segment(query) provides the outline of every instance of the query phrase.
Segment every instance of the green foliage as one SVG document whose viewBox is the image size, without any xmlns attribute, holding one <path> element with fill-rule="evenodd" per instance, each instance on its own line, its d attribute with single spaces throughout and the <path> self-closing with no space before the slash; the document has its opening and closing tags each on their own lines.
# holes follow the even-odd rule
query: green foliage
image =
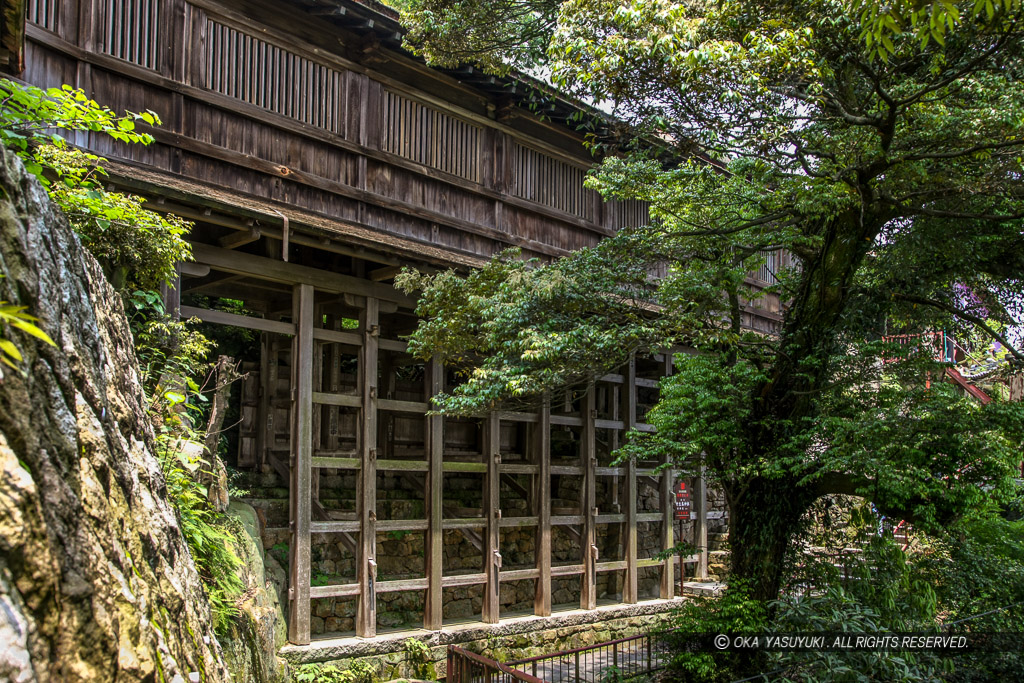
<svg viewBox="0 0 1024 683">
<path fill-rule="evenodd" d="M 357 660 L 351 662 L 346 668 L 335 664 L 322 664 L 318 663 L 297 665 L 293 671 L 293 679 L 299 683 L 379 683 L 380 679 L 377 669 L 374 665 L 365 661 Z"/>
<path fill-rule="evenodd" d="M 55 346 L 55 342 L 41 329 L 35 324 L 36 318 L 27 313 L 27 306 L 12 305 L 5 301 L 0 301 L 0 363 L 18 371 L 18 364 L 24 359 L 17 345 L 7 338 L 9 326 L 46 343 Z M 3 371 L 0 367 L 0 380 L 3 380 Z"/>
<path fill-rule="evenodd" d="M 406 662 L 412 666 L 415 678 L 423 680 L 437 680 L 437 673 L 429 646 L 421 640 L 414 638 L 409 638 L 403 642 L 403 649 L 406 655 Z"/>
<path fill-rule="evenodd" d="M 686 4 L 664 0 L 587 0 L 451 3 L 440 0 L 410 0 L 404 16 L 423 55 L 439 62 L 475 59 L 488 68 L 534 61 L 566 94 L 606 104 L 623 124 L 592 146 L 601 159 L 586 183 L 607 198 L 649 201 L 651 221 L 553 263 L 524 263 L 510 252 L 464 278 L 450 272 L 427 277 L 406 273 L 398 283 L 422 291 L 419 312 L 425 319 L 409 343 L 422 359 L 436 352 L 461 368 L 468 380 L 437 403 L 442 411 L 474 415 L 503 403 L 524 404 L 614 369 L 632 353 L 691 346 L 700 356 L 677 356 L 677 377 L 664 383 L 661 402 L 648 418 L 659 429 L 655 436 L 632 436 L 621 457 L 671 455 L 683 470 L 703 464 L 729 497 L 733 568 L 765 602 L 776 598 L 791 539 L 801 532 L 803 514 L 823 493 L 867 496 L 886 513 L 934 532 L 989 500 L 1006 500 L 1024 429 L 1024 405 L 978 405 L 941 381 L 946 370 L 925 343 L 899 348 L 883 336 L 943 330 L 972 347 L 979 338 L 1000 341 L 1014 364 L 1024 359 L 1005 334 L 1024 318 L 1024 242 L 1020 241 L 1024 201 L 1019 189 L 1024 148 L 1024 11 L 1018 2 L 890 3 L 828 1 L 768 4 L 746 0 Z M 781 320 L 773 336 L 748 330 L 751 310 L 766 293 L 779 295 Z M 754 291 L 745 277 L 779 251 L 794 257 L 769 288 Z M 500 18 L 503 41 L 487 37 Z M 545 50 L 523 50 L 516 43 L 545 44 Z"/>
<path fill-rule="evenodd" d="M 770 621 L 766 604 L 753 596 L 750 587 L 741 580 L 733 580 L 721 597 L 700 596 L 685 603 L 672 624 L 674 629 L 669 642 L 679 640 L 674 648 L 677 653 L 670 665 L 672 680 L 683 682 L 698 681 L 712 683 L 731 681 L 746 674 L 768 669 L 757 669 L 763 662 L 763 657 L 750 657 L 749 653 L 700 651 L 692 653 L 686 649 L 687 636 L 693 634 L 738 634 L 763 632 Z"/>
<path fill-rule="evenodd" d="M 166 429 L 157 436 L 157 453 L 167 485 L 168 495 L 178 513 L 181 529 L 207 593 L 213 617 L 214 629 L 219 634 L 226 633 L 232 619 L 239 613 L 236 601 L 244 587 L 238 573 L 243 564 L 233 550 L 236 535 L 240 530 L 230 528 L 228 518 L 212 509 L 206 497 L 207 490 L 197 482 L 195 475 L 203 464 L 201 442 L 194 433 L 190 442 L 182 438 L 181 429 Z"/>
<path fill-rule="evenodd" d="M 923 625 L 932 626 L 931 619 L 916 621 L 908 615 L 922 617 L 913 593 L 902 593 L 900 607 L 907 607 L 907 613 L 898 613 L 887 603 L 892 597 L 892 590 L 880 579 L 872 583 L 887 595 L 880 602 L 869 593 L 858 597 L 839 586 L 830 586 L 820 595 L 787 598 L 784 602 L 771 629 L 782 632 L 883 633 L 901 630 L 924 630 Z M 827 682 L 877 680 L 911 683 L 937 680 L 937 674 L 951 668 L 930 653 L 894 652 L 863 650 L 785 652 L 773 654 L 767 666 L 772 670 L 782 669 L 773 681 Z"/>
<path fill-rule="evenodd" d="M 1007 519 L 990 508 L 974 511 L 935 542 L 927 555 L 919 563 L 936 589 L 938 607 L 944 614 L 944 622 L 955 632 L 1019 634 L 1024 632 L 1024 521 Z M 968 681 L 1011 680 L 1018 676 L 1024 664 L 1020 651 L 974 653 L 951 658 L 953 669 L 946 679 L 953 681 Z"/>
<path fill-rule="evenodd" d="M 136 130 L 136 124 L 159 125 L 159 118 L 152 112 L 116 114 L 69 86 L 43 90 L 0 79 L 0 142 L 20 155 L 27 168 L 41 180 L 55 203 L 61 207 L 84 244 L 102 265 L 108 278 L 118 291 L 127 288 L 153 289 L 172 279 L 176 262 L 190 259 L 190 248 L 184 238 L 191 226 L 189 222 L 172 215 L 163 215 L 144 208 L 144 198 L 106 190 L 103 183 L 103 158 L 72 147 L 54 130 L 102 133 L 122 142 L 150 144 L 153 136 Z"/>
<path fill-rule="evenodd" d="M 120 116 L 90 99 L 84 92 L 69 85 L 45 90 L 31 86 L 23 86 L 3 78 L 0 82 L 0 143 L 17 152 L 26 159 L 26 166 L 30 172 L 42 177 L 44 184 L 50 184 L 42 172 L 49 166 L 46 157 L 36 158 L 33 151 L 40 146 L 48 144 L 63 146 L 63 138 L 53 130 L 88 131 L 105 134 L 116 140 L 132 143 L 150 144 L 153 140 L 151 135 L 136 130 L 136 124 L 160 125 L 159 117 L 152 111 L 137 113 L 128 112 Z"/>
<path fill-rule="evenodd" d="M 43 90 L 0 79 L 0 143 L 19 154 L 28 169 L 38 177 L 86 246 L 103 266 L 107 276 L 124 298 L 154 422 L 157 428 L 156 451 L 166 481 L 168 496 L 178 513 L 180 527 L 208 596 L 216 632 L 224 635 L 238 610 L 236 601 L 243 587 L 239 572 L 241 561 L 233 550 L 237 532 L 228 518 L 212 508 L 197 475 L 203 464 L 203 434 L 193 428 L 193 421 L 201 416 L 204 397 L 196 380 L 209 368 L 205 360 L 211 348 L 210 341 L 192 328 L 195 323 L 175 321 L 165 314 L 159 294 L 153 290 L 174 276 L 177 262 L 190 259 L 190 250 L 184 236 L 191 225 L 186 221 L 147 210 L 141 198 L 105 190 L 102 158 L 69 146 L 55 130 L 101 133 L 123 142 L 149 144 L 154 138 L 136 130 L 136 122 L 155 126 L 161 122 L 154 112 L 129 113 L 119 116 L 69 86 Z M 22 307 L 0 305 L 0 322 L 52 344 Z M 0 359 L 6 362 L 20 360 L 20 353 L 10 341 L 0 338 Z"/>
</svg>

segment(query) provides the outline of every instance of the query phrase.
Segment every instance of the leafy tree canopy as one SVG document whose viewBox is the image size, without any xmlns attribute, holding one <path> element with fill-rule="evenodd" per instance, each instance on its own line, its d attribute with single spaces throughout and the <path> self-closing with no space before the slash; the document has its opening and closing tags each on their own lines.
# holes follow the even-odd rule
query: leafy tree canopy
<svg viewBox="0 0 1024 683">
<path fill-rule="evenodd" d="M 496 71 L 515 65 L 544 68 L 563 91 L 609 106 L 630 131 L 601 145 L 603 160 L 586 181 L 606 197 L 649 200 L 651 222 L 554 263 L 523 263 L 511 252 L 471 275 L 403 276 L 404 287 L 423 290 L 419 312 L 426 318 L 412 339 L 413 351 L 439 354 L 468 365 L 468 381 L 441 402 L 446 411 L 477 414 L 503 401 L 524 400 L 611 369 L 637 351 L 687 345 L 700 353 L 681 357 L 652 417 L 658 436 L 632 439 L 625 453 L 672 450 L 679 462 L 704 460 L 730 500 L 733 572 L 752 579 L 756 596 L 774 598 L 785 553 L 801 516 L 814 499 L 828 491 L 865 494 L 883 508 L 933 528 L 984 498 L 1005 492 L 1019 453 L 1024 421 L 1018 405 L 978 405 L 942 383 L 934 348 L 924 342 L 897 350 L 884 333 L 946 331 L 961 339 L 997 340 L 1016 364 L 1024 358 L 1009 337 L 1024 308 L 1024 186 L 1021 182 L 1024 135 L 1024 12 L 1015 0 L 952 3 L 728 0 L 712 3 L 659 0 L 470 0 L 411 0 L 404 14 L 411 44 L 432 62 L 451 64 L 471 58 Z M 796 257 L 769 290 L 785 301 L 777 336 L 758 335 L 746 328 L 748 309 L 758 295 L 744 283 L 748 273 L 776 251 Z"/>
</svg>

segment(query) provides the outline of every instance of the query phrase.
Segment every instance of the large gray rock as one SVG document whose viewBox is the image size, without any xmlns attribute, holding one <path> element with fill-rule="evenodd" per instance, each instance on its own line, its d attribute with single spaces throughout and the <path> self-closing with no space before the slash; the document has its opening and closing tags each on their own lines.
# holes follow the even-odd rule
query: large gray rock
<svg viewBox="0 0 1024 683">
<path fill-rule="evenodd" d="M 260 525 L 255 509 L 246 503 L 231 501 L 226 512 L 241 528 L 235 546 L 236 553 L 244 562 L 240 573 L 245 589 L 238 604 L 240 612 L 232 624 L 230 632 L 224 642 L 224 655 L 236 681 L 248 683 L 280 683 L 288 678 L 286 662 L 277 656 L 279 649 L 286 644 L 287 634 L 286 623 L 279 596 L 284 589 L 284 577 L 275 560 L 264 552 L 260 534 Z"/>
<path fill-rule="evenodd" d="M 0 680 L 61 682 L 229 680 L 213 631 L 207 601 L 166 494 L 166 487 L 157 461 L 128 327 L 119 298 L 37 182 L 25 172 L 19 160 L 0 148 L 0 273 L 0 299 L 27 306 L 58 345 L 54 348 L 7 329 L 4 334 L 18 343 L 24 355 L 24 375 L 8 370 L 0 385 Z"/>
</svg>

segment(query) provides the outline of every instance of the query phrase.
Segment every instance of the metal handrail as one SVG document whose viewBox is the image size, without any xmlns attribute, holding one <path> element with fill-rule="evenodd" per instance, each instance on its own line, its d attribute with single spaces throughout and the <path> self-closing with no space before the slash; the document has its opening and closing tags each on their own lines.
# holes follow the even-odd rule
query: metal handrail
<svg viewBox="0 0 1024 683">
<path fill-rule="evenodd" d="M 546 683 L 541 679 L 494 660 L 453 645 L 448 646 L 448 663 L 447 680 L 451 683 L 471 683 L 475 680 L 480 680 L 486 683 L 491 683 L 493 674 L 498 673 L 506 675 L 498 679 L 503 683 L 510 681 L 518 681 L 522 683 Z M 482 676 L 478 679 L 474 677 L 475 670 L 482 667 Z"/>
</svg>

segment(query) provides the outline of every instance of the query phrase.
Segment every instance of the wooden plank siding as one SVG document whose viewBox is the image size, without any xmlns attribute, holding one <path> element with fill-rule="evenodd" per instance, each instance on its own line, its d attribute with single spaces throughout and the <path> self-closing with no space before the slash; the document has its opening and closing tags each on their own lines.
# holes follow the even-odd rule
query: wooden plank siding
<svg viewBox="0 0 1024 683">
<path fill-rule="evenodd" d="M 591 159 L 567 130 L 565 145 L 577 152 L 558 149 L 472 111 L 446 103 L 349 60 L 344 45 L 332 53 L 317 46 L 339 42 L 337 29 L 297 10 L 284 23 L 302 25 L 302 31 L 287 32 L 243 18 L 236 3 L 174 0 L 99 0 L 92 15 L 79 19 L 77 33 L 65 30 L 63 14 L 71 14 L 78 3 L 68 0 L 59 7 L 37 0 L 29 8 L 27 81 L 47 87 L 70 81 L 115 110 L 153 109 L 163 118 L 155 146 L 125 146 L 95 135 L 84 142 L 98 153 L 165 170 L 237 192 L 263 197 L 365 225 L 487 257 L 508 246 L 522 247 L 529 255 L 551 258 L 594 243 L 621 226 L 619 212 L 581 185 Z M 646 218 L 646 208 L 636 201 L 633 214 Z M 184 33 L 165 30 L 180 25 Z M 394 53 L 391 59 L 410 61 Z"/>
</svg>

